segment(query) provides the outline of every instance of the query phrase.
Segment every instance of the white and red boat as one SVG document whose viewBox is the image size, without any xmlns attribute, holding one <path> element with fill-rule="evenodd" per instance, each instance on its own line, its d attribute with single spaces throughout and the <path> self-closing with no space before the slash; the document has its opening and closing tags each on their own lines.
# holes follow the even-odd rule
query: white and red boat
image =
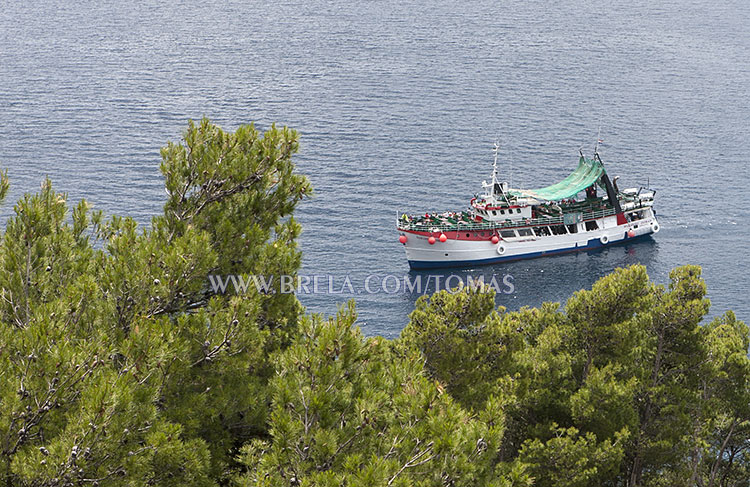
<svg viewBox="0 0 750 487">
<path fill-rule="evenodd" d="M 598 248 L 657 233 L 660 229 L 653 207 L 655 191 L 646 187 L 618 190 L 616 180 L 609 179 L 597 150 L 592 158 L 587 158 L 581 153 L 577 169 L 559 183 L 539 189 L 514 189 L 497 179 L 498 146 L 496 145 L 491 183 L 483 182 L 484 194 L 471 199 L 468 211 L 435 213 L 419 215 L 397 214 L 397 227 L 410 267 L 416 269 L 481 265 Z"/>
</svg>

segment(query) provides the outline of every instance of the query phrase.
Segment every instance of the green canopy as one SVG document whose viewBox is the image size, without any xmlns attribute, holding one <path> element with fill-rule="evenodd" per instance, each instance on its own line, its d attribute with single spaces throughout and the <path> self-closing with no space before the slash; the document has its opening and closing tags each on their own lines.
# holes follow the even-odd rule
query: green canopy
<svg viewBox="0 0 750 487">
<path fill-rule="evenodd" d="M 512 195 L 520 197 L 529 197 L 545 201 L 556 201 L 569 198 L 588 187 L 597 182 L 605 171 L 603 165 L 599 160 L 589 159 L 581 157 L 577 169 L 563 180 L 557 183 L 543 188 L 527 190 L 515 189 L 510 191 Z"/>
</svg>

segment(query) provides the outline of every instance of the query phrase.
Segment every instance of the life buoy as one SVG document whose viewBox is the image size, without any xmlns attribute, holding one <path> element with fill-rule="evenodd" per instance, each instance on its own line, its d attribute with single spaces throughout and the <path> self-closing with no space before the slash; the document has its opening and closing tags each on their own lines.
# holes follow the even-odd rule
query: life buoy
<svg viewBox="0 0 750 487">
<path fill-rule="evenodd" d="M 497 252 L 499 255 L 503 255 L 506 251 L 505 245 L 501 244 L 497 246 Z"/>
<path fill-rule="evenodd" d="M 652 232 L 654 233 L 658 233 L 660 229 L 660 228 L 659 224 L 655 222 L 655 223 L 652 224 Z"/>
<path fill-rule="evenodd" d="M 609 241 L 609 239 L 607 235 L 604 235 L 600 237 L 600 242 L 604 245 L 606 245 Z"/>
</svg>

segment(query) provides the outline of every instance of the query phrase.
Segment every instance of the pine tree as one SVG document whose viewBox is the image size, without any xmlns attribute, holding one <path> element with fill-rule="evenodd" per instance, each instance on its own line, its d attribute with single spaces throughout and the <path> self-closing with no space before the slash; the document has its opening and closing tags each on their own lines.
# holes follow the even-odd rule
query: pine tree
<svg viewBox="0 0 750 487">
<path fill-rule="evenodd" d="M 48 180 L 37 195 L 25 195 L 16 206 L 0 245 L 0 481 L 8 485 L 212 485 L 229 475 L 234 453 L 247 439 L 267 434 L 268 380 L 272 373 L 269 354 L 290 344 L 301 308 L 292 294 L 259 292 L 251 286 L 245 293 L 217 293 L 207 282 L 210 274 L 296 273 L 301 258 L 294 242 L 300 230 L 290 213 L 311 188 L 304 177 L 295 174 L 291 158 L 298 145 L 295 131 L 273 127 L 262 135 L 250 125 L 228 134 L 205 119 L 198 125 L 190 123 L 182 142 L 162 149 L 162 167 L 169 196 L 162 215 L 154 218 L 149 228 L 140 228 L 133 219 L 113 216 L 107 220 L 82 200 L 69 215 L 66 195 L 54 192 Z M 3 173 L 0 195 L 7 193 L 7 181 Z"/>
<path fill-rule="evenodd" d="M 507 486 L 529 484 L 528 476 L 518 471 L 506 474 L 496 471 L 496 457 L 504 426 L 500 405 L 492 402 L 475 418 L 455 403 L 440 384 L 429 380 L 423 372 L 421 358 L 412 351 L 400 349 L 382 338 L 364 338 L 356 326 L 353 302 L 333 319 L 324 320 L 316 315 L 302 320 L 299 339 L 277 358 L 277 375 L 272 382 L 273 403 L 271 437 L 267 440 L 254 442 L 245 447 L 243 461 L 250 471 L 238 480 L 240 485 L 415 486 L 447 485 L 464 486 L 485 485 Z"/>
</svg>

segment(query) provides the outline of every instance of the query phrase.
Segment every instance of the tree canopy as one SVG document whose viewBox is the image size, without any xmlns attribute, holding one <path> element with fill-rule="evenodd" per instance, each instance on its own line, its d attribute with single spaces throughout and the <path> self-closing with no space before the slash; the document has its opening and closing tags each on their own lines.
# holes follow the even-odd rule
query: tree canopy
<svg viewBox="0 0 750 487">
<path fill-rule="evenodd" d="M 211 275 L 295 275 L 301 264 L 294 208 L 312 192 L 308 179 L 297 173 L 291 157 L 298 149 L 298 133 L 286 127 L 259 132 L 252 124 L 228 133 L 205 119 L 189 124 L 181 140 L 163 147 L 161 167 L 167 196 L 163 212 L 144 227 L 128 217 L 106 216 L 83 200 L 73 205 L 46 180 L 37 194 L 26 194 L 16 204 L 0 241 L 0 483 L 9 486 L 329 486 L 674 486 L 744 486 L 750 484 L 750 340 L 747 327 L 730 312 L 705 324 L 709 303 L 699 266 L 676 267 L 667 286 L 651 283 L 642 265 L 619 269 L 566 301 L 510 312 L 496 305 L 491 288 L 444 291 L 420 298 L 400 339 L 366 337 L 358 330 L 354 302 L 344 303 L 332 318 L 307 314 L 293 294 L 246 288 L 244 292 L 218 292 L 208 282 Z M 8 192 L 8 177 L 0 172 L 0 201 Z"/>
</svg>

